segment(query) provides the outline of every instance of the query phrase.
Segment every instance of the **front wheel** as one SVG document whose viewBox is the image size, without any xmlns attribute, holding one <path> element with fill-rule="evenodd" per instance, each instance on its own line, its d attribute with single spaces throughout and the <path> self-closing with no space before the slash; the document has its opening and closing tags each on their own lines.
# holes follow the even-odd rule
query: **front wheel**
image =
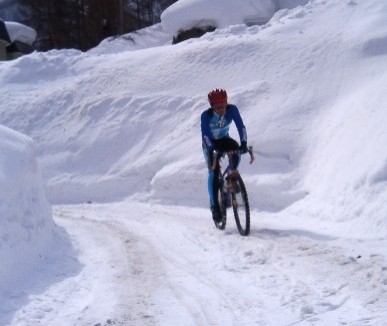
<svg viewBox="0 0 387 326">
<path fill-rule="evenodd" d="M 250 231 L 250 211 L 248 198 L 246 189 L 243 180 L 239 174 L 233 177 L 232 203 L 234 215 L 236 223 L 239 233 L 243 236 L 247 236 Z"/>
</svg>

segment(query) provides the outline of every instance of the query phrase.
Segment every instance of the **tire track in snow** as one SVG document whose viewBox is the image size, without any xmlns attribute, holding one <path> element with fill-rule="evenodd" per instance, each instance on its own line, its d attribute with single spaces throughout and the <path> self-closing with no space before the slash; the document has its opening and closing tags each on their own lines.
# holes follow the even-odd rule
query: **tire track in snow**
<svg viewBox="0 0 387 326">
<path fill-rule="evenodd" d="M 78 253 L 77 259 L 84 266 L 79 274 L 54 285 L 49 288 L 43 293 L 32 297 L 27 306 L 15 314 L 14 321 L 17 326 L 48 325 L 66 326 L 71 325 L 83 326 L 127 325 L 157 325 L 157 317 L 160 313 L 150 300 L 152 293 L 157 287 L 158 280 L 162 275 L 158 259 L 146 241 L 119 227 L 116 223 L 108 221 L 97 221 L 84 216 L 75 216 L 60 208 L 55 208 L 55 221 L 68 232 Z M 152 284 L 153 288 L 143 287 L 142 284 Z"/>
<path fill-rule="evenodd" d="M 89 217 L 82 216 L 81 218 L 67 217 L 67 230 L 71 232 L 80 225 L 84 224 L 84 231 L 78 233 L 77 241 L 87 233 L 93 235 L 96 244 L 89 246 L 85 246 L 81 249 L 104 250 L 108 255 L 108 260 L 101 262 L 104 268 L 111 269 L 112 272 L 109 278 L 103 278 L 100 280 L 110 284 L 114 304 L 111 314 L 100 320 L 96 325 L 100 326 L 113 324 L 118 325 L 153 325 L 157 324 L 157 317 L 160 313 L 150 299 L 157 286 L 159 279 L 163 277 L 163 274 L 159 260 L 153 249 L 145 240 L 140 238 L 117 223 L 113 221 L 99 221 Z M 91 325 L 88 322 L 84 325 Z"/>
<path fill-rule="evenodd" d="M 129 226 L 116 220 L 98 220 L 93 217 L 93 211 L 86 214 L 83 210 L 81 217 L 66 217 L 67 222 L 71 221 L 67 228 L 79 227 L 79 223 L 88 225 L 88 232 L 108 231 L 104 238 L 100 239 L 99 247 L 106 246 L 111 236 L 116 236 L 124 246 L 124 256 L 119 248 L 112 251 L 120 258 L 123 256 L 127 257 L 127 264 L 123 265 L 119 278 L 125 278 L 122 274 L 128 274 L 133 280 L 129 286 L 132 292 L 130 302 L 123 303 L 129 308 L 129 312 L 118 317 L 107 319 L 123 325 L 165 325 L 170 322 L 170 318 L 175 319 L 186 325 L 190 325 L 188 316 L 191 316 L 191 325 L 218 325 L 217 319 L 212 316 L 213 312 L 207 303 L 208 289 L 202 293 L 196 292 L 189 286 L 182 284 L 177 284 L 175 277 L 184 274 L 183 278 L 192 277 L 195 288 L 206 280 L 200 280 L 189 270 L 182 265 L 175 257 L 176 253 L 168 255 L 166 250 L 155 249 L 140 232 L 136 233 L 137 228 L 141 229 L 141 226 L 132 224 Z M 166 307 L 165 297 L 160 297 L 163 302 L 159 302 L 158 290 L 165 294 L 172 305 L 172 311 L 159 311 L 159 306 Z M 173 315 L 183 312 L 183 319 Z M 133 305 L 139 305 L 133 312 Z M 156 315 L 152 310 L 158 311 Z M 137 250 L 142 245 L 143 249 Z M 218 296 L 215 290 L 216 300 Z M 206 290 L 208 285 L 204 284 Z M 165 313 L 168 317 L 164 318 Z"/>
<path fill-rule="evenodd" d="M 236 318 L 233 303 L 217 284 L 211 278 L 211 274 L 206 270 L 199 270 L 201 264 L 192 261 L 192 255 L 188 253 L 193 250 L 199 253 L 202 248 L 197 248 L 189 242 L 185 242 L 190 248 L 182 249 L 180 239 L 190 239 L 191 231 L 189 227 L 180 224 L 176 230 L 173 221 L 166 224 L 162 222 L 164 217 L 168 217 L 169 213 L 162 209 L 154 211 L 154 206 L 150 205 L 146 208 L 142 207 L 137 216 L 137 209 L 132 209 L 131 220 L 120 219 L 121 227 L 135 230 L 138 235 L 151 243 L 159 258 L 162 263 L 165 276 L 163 283 L 159 288 L 158 296 L 162 302 L 158 301 L 164 310 L 160 325 L 180 324 L 189 325 L 235 325 Z M 145 216 L 150 217 L 149 221 Z"/>
<path fill-rule="evenodd" d="M 236 324 L 237 317 L 233 303 L 223 291 L 221 286 L 217 285 L 210 277 L 212 275 L 201 269 L 199 265 L 193 264 L 191 260 L 183 255 L 177 250 L 170 247 L 168 243 L 163 243 L 164 250 L 160 250 L 160 256 L 166 267 L 168 274 L 176 276 L 168 279 L 168 286 L 180 304 L 184 306 L 193 318 L 193 325 L 227 325 L 229 322 L 231 326 Z M 219 311 L 222 310 L 223 317 L 219 318 Z"/>
</svg>

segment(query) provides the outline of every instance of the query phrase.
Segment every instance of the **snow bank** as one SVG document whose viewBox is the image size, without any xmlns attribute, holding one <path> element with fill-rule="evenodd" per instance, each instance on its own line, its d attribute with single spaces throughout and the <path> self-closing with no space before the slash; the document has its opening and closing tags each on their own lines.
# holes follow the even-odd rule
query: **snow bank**
<svg viewBox="0 0 387 326">
<path fill-rule="evenodd" d="M 276 9 L 275 3 L 271 0 L 241 0 L 237 1 L 233 0 L 181 0 L 174 3 L 163 12 L 161 16 L 161 20 L 164 30 L 172 35 L 176 35 L 181 30 L 187 30 L 196 27 L 203 27 L 212 26 L 218 28 L 223 28 L 229 25 L 238 24 L 251 24 L 266 23 L 273 15 Z"/>
<path fill-rule="evenodd" d="M 3 291 L 13 289 L 20 286 L 20 281 L 32 276 L 35 268 L 47 259 L 48 252 L 58 250 L 61 243 L 58 231 L 52 219 L 51 208 L 46 199 L 40 174 L 37 165 L 32 140 L 25 136 L 0 125 L 0 263 L 0 302 Z"/>
<path fill-rule="evenodd" d="M 144 28 L 128 34 L 116 37 L 111 37 L 107 38 L 101 42 L 98 46 L 88 51 L 87 53 L 104 55 L 108 54 L 119 53 L 125 51 L 132 51 L 170 44 L 172 40 L 171 35 L 163 30 L 161 23 L 148 27 Z"/>
<path fill-rule="evenodd" d="M 177 35 L 179 31 L 186 30 L 196 27 L 205 27 L 212 26 L 218 28 L 224 28 L 231 25 L 239 24 L 254 25 L 267 23 L 273 16 L 276 11 L 283 9 L 292 9 L 298 6 L 307 4 L 310 0 L 242 0 L 238 1 L 228 0 L 181 0 L 174 3 L 163 12 L 161 16 L 161 23 L 164 31 L 172 36 Z"/>
</svg>

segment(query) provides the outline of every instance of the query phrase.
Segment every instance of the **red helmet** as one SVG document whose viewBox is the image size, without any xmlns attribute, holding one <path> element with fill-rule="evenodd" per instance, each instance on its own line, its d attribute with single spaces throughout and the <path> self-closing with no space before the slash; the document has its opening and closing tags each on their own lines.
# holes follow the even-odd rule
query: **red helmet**
<svg viewBox="0 0 387 326">
<path fill-rule="evenodd" d="M 225 90 L 221 89 L 214 89 L 208 93 L 208 99 L 211 106 L 211 107 L 224 104 L 227 104 L 227 93 Z"/>
</svg>

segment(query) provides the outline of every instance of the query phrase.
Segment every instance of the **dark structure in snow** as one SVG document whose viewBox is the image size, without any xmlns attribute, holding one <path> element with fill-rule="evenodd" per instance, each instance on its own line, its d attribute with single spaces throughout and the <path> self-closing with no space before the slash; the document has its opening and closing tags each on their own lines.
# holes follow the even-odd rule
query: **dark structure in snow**
<svg viewBox="0 0 387 326">
<path fill-rule="evenodd" d="M 9 46 L 11 42 L 6 28 L 5 24 L 1 19 L 0 22 L 0 60 L 5 60 L 6 58 L 6 50 L 7 46 Z"/>
<path fill-rule="evenodd" d="M 191 29 L 187 30 L 182 30 L 177 34 L 178 35 L 173 37 L 173 42 L 171 43 L 175 44 L 191 38 L 196 38 L 200 37 L 206 33 L 215 31 L 216 28 L 212 26 L 207 26 L 209 27 L 195 27 Z"/>
<path fill-rule="evenodd" d="M 34 50 L 33 45 L 35 41 L 36 37 L 36 31 L 28 26 L 19 23 L 13 22 L 6 22 L 0 19 L 0 60 L 7 60 L 15 58 L 21 55 L 30 53 Z"/>
</svg>

